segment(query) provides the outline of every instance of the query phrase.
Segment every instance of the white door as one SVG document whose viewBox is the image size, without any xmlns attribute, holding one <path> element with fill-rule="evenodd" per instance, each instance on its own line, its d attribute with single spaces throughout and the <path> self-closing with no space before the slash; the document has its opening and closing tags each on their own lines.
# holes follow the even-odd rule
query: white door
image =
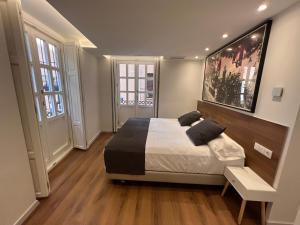
<svg viewBox="0 0 300 225">
<path fill-rule="evenodd" d="M 31 78 L 37 118 L 38 118 L 41 137 L 43 147 L 44 155 L 48 170 L 52 168 L 65 153 L 72 148 L 72 144 L 70 132 L 70 121 L 68 116 L 65 91 L 64 78 L 64 72 L 62 68 L 61 45 L 57 42 L 49 37 L 40 33 L 33 29 L 27 28 L 25 35 L 26 44 L 27 48 L 29 65 L 31 73 Z"/>
<path fill-rule="evenodd" d="M 135 117 L 150 118 L 155 116 L 155 100 L 156 102 L 155 94 L 156 84 L 155 86 L 156 79 L 155 66 L 155 62 L 134 62 L 118 61 L 117 64 L 117 77 L 116 75 L 117 81 L 116 83 L 118 100 L 117 105 L 117 127 L 121 127 L 126 121 L 129 118 Z"/>
</svg>

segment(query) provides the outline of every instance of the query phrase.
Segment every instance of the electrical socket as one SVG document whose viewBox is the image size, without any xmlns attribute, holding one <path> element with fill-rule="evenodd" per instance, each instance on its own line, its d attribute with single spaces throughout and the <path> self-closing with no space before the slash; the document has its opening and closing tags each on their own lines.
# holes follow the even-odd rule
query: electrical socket
<svg viewBox="0 0 300 225">
<path fill-rule="evenodd" d="M 254 148 L 254 149 L 266 157 L 270 159 L 271 159 L 272 155 L 272 151 L 269 149 L 263 146 L 256 142 L 255 141 Z"/>
</svg>

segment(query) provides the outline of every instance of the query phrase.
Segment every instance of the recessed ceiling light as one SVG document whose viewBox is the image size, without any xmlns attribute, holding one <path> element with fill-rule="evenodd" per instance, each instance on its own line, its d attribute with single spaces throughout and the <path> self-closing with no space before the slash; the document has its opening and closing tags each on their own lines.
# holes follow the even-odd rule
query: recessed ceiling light
<svg viewBox="0 0 300 225">
<path fill-rule="evenodd" d="M 224 39 L 228 37 L 228 35 L 229 34 L 225 33 L 222 35 L 222 39 L 223 37 Z"/>
<path fill-rule="evenodd" d="M 267 9 L 267 5 L 265 4 L 261 4 L 258 8 L 257 10 L 259 11 L 263 11 Z"/>
<path fill-rule="evenodd" d="M 205 48 L 205 51 L 209 51 L 209 48 Z"/>
<path fill-rule="evenodd" d="M 112 57 L 109 55 L 103 55 L 106 59 L 110 59 Z"/>
<path fill-rule="evenodd" d="M 198 56 L 193 57 L 196 59 L 197 59 L 200 57 Z"/>
<path fill-rule="evenodd" d="M 256 39 L 258 37 L 256 35 L 252 35 L 251 37 L 252 39 Z"/>
<path fill-rule="evenodd" d="M 230 48 L 227 48 L 227 51 L 232 51 L 234 49 Z"/>
</svg>

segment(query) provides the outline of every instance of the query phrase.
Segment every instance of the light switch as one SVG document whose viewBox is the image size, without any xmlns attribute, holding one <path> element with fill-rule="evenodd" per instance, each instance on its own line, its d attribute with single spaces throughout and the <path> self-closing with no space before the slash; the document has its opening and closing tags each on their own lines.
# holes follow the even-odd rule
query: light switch
<svg viewBox="0 0 300 225">
<path fill-rule="evenodd" d="M 280 101 L 281 98 L 283 93 L 283 88 L 281 87 L 275 87 L 274 89 L 273 87 L 272 93 L 272 97 L 274 101 Z"/>
</svg>

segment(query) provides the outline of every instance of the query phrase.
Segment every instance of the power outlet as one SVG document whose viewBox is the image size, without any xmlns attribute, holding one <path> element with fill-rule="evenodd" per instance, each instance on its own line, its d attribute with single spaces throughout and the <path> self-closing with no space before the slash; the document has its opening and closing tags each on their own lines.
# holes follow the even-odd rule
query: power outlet
<svg viewBox="0 0 300 225">
<path fill-rule="evenodd" d="M 272 155 L 272 151 L 269 149 L 263 146 L 256 142 L 255 141 L 254 149 L 266 157 L 270 159 L 271 159 Z"/>
</svg>

